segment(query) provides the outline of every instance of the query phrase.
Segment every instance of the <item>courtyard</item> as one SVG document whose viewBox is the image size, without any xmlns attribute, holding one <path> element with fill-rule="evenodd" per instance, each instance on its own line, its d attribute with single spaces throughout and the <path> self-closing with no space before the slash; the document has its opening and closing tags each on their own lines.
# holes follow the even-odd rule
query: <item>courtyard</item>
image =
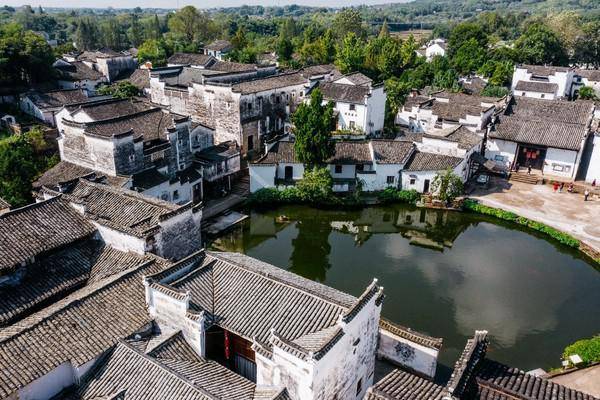
<svg viewBox="0 0 600 400">
<path fill-rule="evenodd" d="M 590 200 L 585 202 L 582 194 L 574 193 L 567 193 L 566 186 L 562 193 L 553 191 L 552 185 L 534 185 L 518 182 L 508 181 L 498 178 L 494 178 L 489 188 L 485 189 L 479 188 L 470 193 L 470 197 L 477 199 L 487 206 L 499 208 L 513 212 L 527 218 L 541 222 L 572 235 L 593 248 L 596 252 L 600 252 L 600 200 L 590 195 Z"/>
</svg>

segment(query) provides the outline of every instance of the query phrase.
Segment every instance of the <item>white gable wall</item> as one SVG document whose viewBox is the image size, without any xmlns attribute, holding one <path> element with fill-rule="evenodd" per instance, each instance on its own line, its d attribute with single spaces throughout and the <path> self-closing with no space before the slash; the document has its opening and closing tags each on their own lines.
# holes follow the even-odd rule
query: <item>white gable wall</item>
<svg viewBox="0 0 600 400">
<path fill-rule="evenodd" d="M 589 161 L 587 172 L 585 176 L 585 182 L 592 183 L 595 179 L 597 184 L 600 184 L 600 135 L 596 134 L 593 138 L 589 145 L 593 146 L 591 150 L 591 157 Z"/>
</svg>

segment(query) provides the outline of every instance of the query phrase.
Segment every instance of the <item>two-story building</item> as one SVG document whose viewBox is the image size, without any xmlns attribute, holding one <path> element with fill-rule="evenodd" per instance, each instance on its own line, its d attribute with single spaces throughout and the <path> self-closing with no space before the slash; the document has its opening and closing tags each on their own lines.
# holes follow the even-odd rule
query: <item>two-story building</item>
<svg viewBox="0 0 600 400">
<path fill-rule="evenodd" d="M 92 68 L 83 62 L 79 61 L 68 62 L 63 59 L 57 59 L 53 66 L 57 73 L 57 82 L 60 89 L 84 89 L 90 94 L 94 94 L 101 84 L 108 82 L 108 78 L 100 72 Z"/>
<path fill-rule="evenodd" d="M 204 54 L 212 56 L 221 61 L 225 59 L 227 55 L 233 48 L 231 42 L 224 40 L 215 40 L 209 44 L 204 47 Z"/>
<path fill-rule="evenodd" d="M 321 82 L 318 87 L 322 91 L 324 102 L 333 102 L 337 119 L 336 124 L 336 129 L 343 132 L 370 134 L 379 134 L 383 131 L 385 116 L 386 93 L 383 84 L 374 85 L 371 79 L 360 73 L 351 73 L 330 81 Z"/>
<path fill-rule="evenodd" d="M 77 62 L 81 62 L 90 68 L 101 73 L 105 77 L 108 82 L 112 82 L 118 79 L 122 75 L 132 71 L 137 68 L 137 61 L 131 53 L 127 52 L 117 52 L 111 49 L 105 48 L 93 51 L 84 51 L 79 53 L 67 54 L 63 54 L 63 59 L 70 63 Z"/>
<path fill-rule="evenodd" d="M 528 97 L 542 99 L 567 99 L 571 97 L 574 74 L 574 69 L 569 67 L 563 67 L 539 65 L 516 65 L 514 71 L 512 79 L 511 89 L 514 96 Z"/>
</svg>

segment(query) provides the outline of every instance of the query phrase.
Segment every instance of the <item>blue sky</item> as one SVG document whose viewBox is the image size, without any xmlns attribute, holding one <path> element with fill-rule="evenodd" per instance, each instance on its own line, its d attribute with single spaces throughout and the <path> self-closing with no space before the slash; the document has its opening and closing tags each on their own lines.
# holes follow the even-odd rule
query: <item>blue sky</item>
<svg viewBox="0 0 600 400">
<path fill-rule="evenodd" d="M 406 2 L 406 0 L 330 0 L 326 1 L 320 0 L 221 0 L 213 2 L 182 0 L 147 0 L 143 1 L 137 0 L 32 0 L 29 2 L 26 0 L 0 0 L 0 5 L 6 4 L 10 6 L 20 6 L 24 4 L 29 4 L 35 7 L 39 5 L 43 7 L 56 7 L 75 8 L 88 7 L 101 8 L 111 6 L 115 8 L 132 8 L 138 6 L 145 8 L 170 8 L 181 7 L 185 5 L 193 5 L 200 8 L 225 7 L 239 6 L 245 4 L 251 5 L 280 6 L 295 4 L 315 6 L 327 6 L 331 7 L 366 4 L 378 4 L 387 3 Z"/>
</svg>

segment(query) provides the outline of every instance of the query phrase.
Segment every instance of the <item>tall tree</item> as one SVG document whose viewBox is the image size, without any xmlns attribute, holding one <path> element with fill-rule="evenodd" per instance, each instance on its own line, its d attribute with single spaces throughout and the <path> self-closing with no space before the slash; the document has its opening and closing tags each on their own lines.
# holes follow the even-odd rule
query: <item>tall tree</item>
<svg viewBox="0 0 600 400">
<path fill-rule="evenodd" d="M 582 26 L 582 30 L 583 34 L 576 40 L 575 47 L 575 59 L 579 63 L 588 67 L 592 67 L 597 69 L 600 68 L 600 20 L 598 21 L 593 21 L 586 23 Z"/>
<path fill-rule="evenodd" d="M 198 11 L 194 6 L 186 6 L 179 10 L 169 18 L 168 25 L 171 31 L 174 33 L 184 37 L 189 42 L 198 42 L 206 38 L 206 30 L 209 25 L 209 19 L 205 13 Z"/>
<path fill-rule="evenodd" d="M 487 34 L 483 30 L 481 26 L 475 23 L 467 22 L 459 23 L 452 31 L 448 43 L 448 56 L 451 57 L 460 49 L 462 45 L 472 39 L 474 39 L 480 48 L 487 48 L 488 40 Z"/>
<path fill-rule="evenodd" d="M 366 32 L 363 26 L 363 21 L 359 10 L 352 8 L 346 8 L 336 14 L 333 21 L 333 30 L 337 37 L 340 40 L 346 37 L 350 33 L 354 33 L 357 37 L 362 38 L 366 37 Z"/>
<path fill-rule="evenodd" d="M 378 37 L 379 35 L 379 38 L 389 37 L 390 36 L 388 24 L 386 19 L 384 22 L 381 28 Z"/>
<path fill-rule="evenodd" d="M 343 74 L 361 70 L 364 63 L 365 53 L 364 42 L 353 32 L 349 32 L 344 39 L 341 45 L 338 46 L 336 53 L 336 58 L 335 63 Z"/>
<path fill-rule="evenodd" d="M 129 43 L 134 47 L 138 47 L 142 43 L 143 39 L 143 34 L 142 27 L 139 20 L 139 16 L 135 13 L 131 15 L 131 23 L 128 34 L 129 38 Z"/>
<path fill-rule="evenodd" d="M 541 23 L 536 23 L 529 26 L 525 32 L 519 38 L 515 43 L 515 49 L 519 55 L 520 61 L 525 63 L 536 64 L 568 65 L 568 55 L 559 37 L 545 25 Z"/>
<path fill-rule="evenodd" d="M 323 106 L 323 96 L 320 89 L 316 88 L 311 93 L 310 102 L 301 104 L 292 116 L 292 121 L 294 125 L 293 131 L 295 136 L 295 151 L 300 161 L 304 163 L 310 168 L 324 164 L 325 161 L 334 154 L 335 149 L 334 144 L 331 139 L 331 129 L 333 118 L 333 104 L 330 102 Z"/>
</svg>

